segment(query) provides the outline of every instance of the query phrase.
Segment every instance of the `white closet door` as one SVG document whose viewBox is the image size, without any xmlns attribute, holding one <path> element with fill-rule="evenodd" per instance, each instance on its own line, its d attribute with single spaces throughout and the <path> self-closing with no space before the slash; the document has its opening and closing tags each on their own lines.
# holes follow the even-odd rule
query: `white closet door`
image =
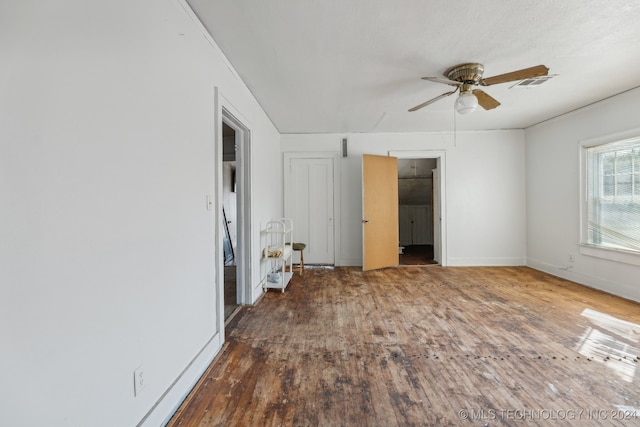
<svg viewBox="0 0 640 427">
<path fill-rule="evenodd" d="M 412 228 L 410 210 L 408 205 L 399 205 L 399 240 L 401 246 L 408 246 L 412 244 Z"/>
<path fill-rule="evenodd" d="M 333 190 L 334 166 L 332 158 L 290 158 L 290 165 L 285 165 L 285 175 L 288 190 L 285 196 L 285 215 L 293 220 L 294 228 L 294 241 L 305 243 L 304 259 L 306 264 L 335 264 L 334 247 L 334 197 Z"/>
<path fill-rule="evenodd" d="M 411 206 L 412 218 L 412 224 L 413 228 L 412 233 L 412 243 L 418 245 L 425 245 L 431 243 L 429 236 L 430 234 L 429 229 L 431 226 L 430 206 L 422 205 L 418 205 L 414 206 Z"/>
</svg>

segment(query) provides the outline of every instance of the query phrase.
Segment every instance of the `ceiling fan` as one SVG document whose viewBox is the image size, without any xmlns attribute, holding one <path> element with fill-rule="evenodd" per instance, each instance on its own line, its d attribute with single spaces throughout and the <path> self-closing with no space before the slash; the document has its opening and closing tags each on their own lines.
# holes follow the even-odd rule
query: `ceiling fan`
<svg viewBox="0 0 640 427">
<path fill-rule="evenodd" d="M 447 78 L 437 77 L 422 77 L 422 79 L 454 86 L 456 86 L 455 90 L 445 93 L 416 106 L 407 111 L 413 112 L 455 93 L 459 90 L 460 93 L 455 105 L 456 111 L 462 114 L 466 114 L 475 110 L 479 105 L 486 110 L 490 110 L 499 106 L 499 102 L 485 92 L 479 89 L 473 89 L 474 86 L 487 86 L 514 81 L 524 80 L 535 77 L 546 76 L 549 70 L 546 66 L 540 65 L 503 74 L 487 78 L 483 78 L 484 66 L 478 63 L 465 63 L 449 68 L 443 75 Z"/>
</svg>

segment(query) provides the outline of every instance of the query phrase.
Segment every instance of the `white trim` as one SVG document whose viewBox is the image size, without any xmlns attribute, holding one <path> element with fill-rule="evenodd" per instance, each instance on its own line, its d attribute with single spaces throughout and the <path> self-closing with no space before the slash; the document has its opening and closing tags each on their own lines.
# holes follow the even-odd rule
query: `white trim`
<svg viewBox="0 0 640 427">
<path fill-rule="evenodd" d="M 633 128 L 624 131 L 618 132 L 597 137 L 593 138 L 585 139 L 580 141 L 580 146 L 586 148 L 605 144 L 615 142 L 636 138 L 640 135 L 640 128 Z"/>
<path fill-rule="evenodd" d="M 626 90 L 596 101 L 584 106 L 578 107 L 572 110 L 530 125 L 524 129 L 525 131 L 539 127 L 549 123 L 556 123 L 564 119 L 574 117 L 579 114 L 599 108 L 617 97 L 627 94 L 633 95 L 633 92 L 639 90 L 640 87 L 633 87 L 633 88 Z"/>
<path fill-rule="evenodd" d="M 584 255 L 605 259 L 616 262 L 640 266 L 640 255 L 636 252 L 626 251 L 621 249 L 611 248 L 581 243 L 579 246 L 579 252 Z"/>
<path fill-rule="evenodd" d="M 362 267 L 363 263 L 362 264 L 362 259 L 358 258 L 342 258 L 344 259 L 340 259 L 339 266 L 345 267 L 350 266 L 358 267 Z"/>
<path fill-rule="evenodd" d="M 251 206 L 252 161 L 251 154 L 251 137 L 250 124 L 233 105 L 228 99 L 224 97 L 216 86 L 216 157 L 216 176 L 217 180 L 216 201 L 217 225 L 222 224 L 222 207 L 223 201 L 222 178 L 222 122 L 226 123 L 236 131 L 237 157 L 237 180 L 239 198 L 237 211 L 238 217 L 238 246 L 236 254 L 240 268 L 237 272 L 237 280 L 240 285 L 238 299 L 241 304 L 252 304 L 260 295 L 254 295 L 256 290 L 253 286 L 253 262 L 255 257 L 253 253 L 253 210 Z M 220 302 L 221 312 L 219 317 L 224 326 L 224 274 L 222 238 L 222 230 L 215 229 L 221 234 L 215 249 L 221 253 L 216 255 L 216 265 L 220 291 L 222 298 Z"/>
<path fill-rule="evenodd" d="M 640 302 L 640 290 L 637 288 L 633 288 L 602 278 L 580 273 L 573 270 L 573 265 L 562 267 L 531 258 L 527 258 L 526 265 L 531 268 L 592 288 L 614 295 L 634 301 Z"/>
<path fill-rule="evenodd" d="M 486 266 L 499 266 L 503 267 L 514 266 L 522 266 L 526 265 L 526 257 L 498 257 L 494 258 L 488 257 L 471 258 L 453 257 L 448 257 L 448 266 L 452 267 L 455 266 L 459 267 Z"/>
<path fill-rule="evenodd" d="M 158 426 L 167 424 L 195 386 L 199 380 L 206 371 L 222 347 L 221 335 L 216 332 L 180 374 L 137 425 L 137 427 Z"/>
<path fill-rule="evenodd" d="M 317 152 L 309 151 L 302 151 L 300 152 L 284 152 L 283 163 L 284 194 L 283 201 L 283 211 L 287 217 L 287 199 L 290 192 L 290 180 L 286 178 L 290 172 L 287 169 L 291 159 L 332 159 L 333 163 L 333 222 L 334 234 L 333 238 L 334 244 L 334 265 L 339 266 L 344 266 L 341 257 L 340 230 L 341 231 L 341 202 L 340 161 L 340 152 L 332 151 L 321 151 Z"/>
<path fill-rule="evenodd" d="M 447 226 L 446 203 L 446 150 L 390 150 L 387 155 L 401 159 L 414 159 L 423 158 L 440 159 L 440 173 L 441 177 L 440 184 L 440 198 L 441 210 L 440 214 L 441 222 L 441 243 L 440 266 L 449 266 L 447 238 Z"/>
<path fill-rule="evenodd" d="M 587 229 L 588 217 L 588 192 L 587 181 L 588 177 L 587 158 L 587 149 L 602 145 L 640 137 L 640 127 L 627 130 L 593 138 L 585 139 L 579 142 L 579 206 L 579 250 L 581 254 L 617 262 L 640 266 L 640 253 L 590 244 L 588 242 L 588 233 Z"/>
</svg>

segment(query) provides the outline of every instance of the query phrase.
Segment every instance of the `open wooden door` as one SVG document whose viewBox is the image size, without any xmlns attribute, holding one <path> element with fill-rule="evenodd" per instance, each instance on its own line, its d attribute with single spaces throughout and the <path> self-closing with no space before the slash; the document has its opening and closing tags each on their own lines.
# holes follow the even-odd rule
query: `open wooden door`
<svg viewBox="0 0 640 427">
<path fill-rule="evenodd" d="M 393 157 L 370 155 L 364 154 L 362 167 L 363 175 L 363 271 L 399 265 L 399 230 L 398 207 L 398 183 L 397 158 Z"/>
</svg>

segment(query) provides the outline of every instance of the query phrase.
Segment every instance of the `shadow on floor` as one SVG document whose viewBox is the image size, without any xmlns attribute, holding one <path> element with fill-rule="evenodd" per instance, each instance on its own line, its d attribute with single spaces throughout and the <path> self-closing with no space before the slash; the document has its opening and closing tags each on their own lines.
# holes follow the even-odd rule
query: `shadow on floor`
<svg viewBox="0 0 640 427">
<path fill-rule="evenodd" d="M 399 261 L 400 265 L 423 265 L 438 264 L 434 261 L 433 250 L 433 245 L 410 245 L 404 247 L 403 254 L 399 254 Z"/>
<path fill-rule="evenodd" d="M 224 266 L 224 317 L 226 321 L 238 306 L 237 301 L 237 288 L 236 271 L 237 269 L 235 265 Z"/>
</svg>

